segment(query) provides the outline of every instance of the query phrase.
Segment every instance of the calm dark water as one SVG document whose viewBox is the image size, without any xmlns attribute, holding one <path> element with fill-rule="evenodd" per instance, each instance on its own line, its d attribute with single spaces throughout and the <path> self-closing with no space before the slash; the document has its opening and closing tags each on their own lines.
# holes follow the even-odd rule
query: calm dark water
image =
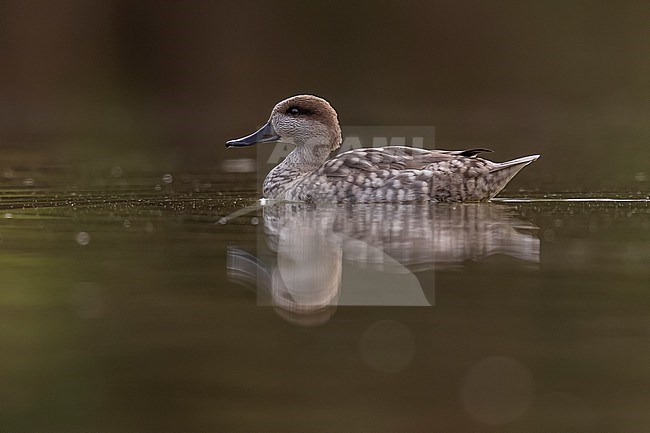
<svg viewBox="0 0 650 433">
<path fill-rule="evenodd" d="M 508 191 L 493 203 L 476 205 L 335 206 L 257 205 L 253 179 L 168 174 L 123 182 L 117 177 L 83 186 L 54 181 L 44 188 L 29 182 L 5 182 L 0 197 L 0 423 L 3 431 L 119 432 L 236 431 L 249 432 L 418 431 L 647 431 L 650 427 L 649 364 L 650 202 L 642 194 L 544 195 Z"/>
</svg>

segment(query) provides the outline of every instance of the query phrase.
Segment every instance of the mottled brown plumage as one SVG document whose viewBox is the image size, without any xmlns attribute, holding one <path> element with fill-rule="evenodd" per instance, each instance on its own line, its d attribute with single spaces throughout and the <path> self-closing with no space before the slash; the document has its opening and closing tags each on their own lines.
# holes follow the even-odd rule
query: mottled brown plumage
<svg viewBox="0 0 650 433">
<path fill-rule="evenodd" d="M 267 124 L 253 135 L 227 142 L 227 146 L 243 146 L 261 142 L 276 141 L 293 144 L 297 147 L 277 166 L 266 177 L 263 187 L 264 197 L 269 198 L 313 202 L 413 202 L 442 201 L 463 202 L 488 200 L 496 195 L 524 166 L 537 159 L 539 154 L 501 163 L 496 163 L 476 156 L 488 149 L 474 149 L 459 151 L 429 150 L 399 146 L 357 149 L 337 155 L 328 160 L 329 154 L 341 145 L 341 132 L 336 112 L 326 100 L 310 95 L 300 95 L 285 100 L 276 105 Z"/>
</svg>

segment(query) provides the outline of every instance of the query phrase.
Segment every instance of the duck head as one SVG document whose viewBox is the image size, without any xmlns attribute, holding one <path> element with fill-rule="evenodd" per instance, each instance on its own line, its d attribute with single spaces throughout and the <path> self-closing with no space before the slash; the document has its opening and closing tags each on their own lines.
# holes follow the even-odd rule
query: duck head
<svg viewBox="0 0 650 433">
<path fill-rule="evenodd" d="M 317 147 L 328 146 L 328 153 L 338 148 L 342 142 L 341 131 L 336 112 L 326 100 L 312 95 L 300 95 L 291 97 L 280 102 L 273 108 L 270 118 L 264 126 L 252 134 L 238 139 L 228 141 L 225 147 L 234 147 L 249 146 L 254 144 L 277 141 L 294 145 L 298 147 Z"/>
</svg>

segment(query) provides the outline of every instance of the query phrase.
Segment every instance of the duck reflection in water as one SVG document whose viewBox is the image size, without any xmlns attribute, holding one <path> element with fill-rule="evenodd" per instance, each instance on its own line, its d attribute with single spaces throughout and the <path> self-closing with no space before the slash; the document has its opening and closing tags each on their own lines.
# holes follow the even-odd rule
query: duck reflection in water
<svg viewBox="0 0 650 433">
<path fill-rule="evenodd" d="M 538 263 L 540 243 L 536 235 L 536 227 L 512 216 L 508 208 L 497 204 L 465 204 L 433 205 L 398 204 L 320 205 L 297 203 L 266 204 L 263 209 L 263 234 L 256 256 L 232 246 L 228 252 L 228 267 L 230 280 L 252 283 L 257 290 L 259 305 L 273 305 L 280 316 L 291 322 L 303 325 L 315 325 L 328 321 L 338 305 L 428 306 L 434 302 L 433 287 L 422 287 L 414 272 L 462 266 L 466 261 L 477 261 L 495 254 L 506 255 L 527 263 Z"/>
</svg>

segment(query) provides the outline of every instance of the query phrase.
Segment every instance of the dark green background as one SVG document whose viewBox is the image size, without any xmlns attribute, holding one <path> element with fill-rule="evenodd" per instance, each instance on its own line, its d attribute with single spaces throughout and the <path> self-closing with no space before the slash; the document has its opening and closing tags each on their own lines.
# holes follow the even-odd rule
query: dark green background
<svg viewBox="0 0 650 433">
<path fill-rule="evenodd" d="M 10 166 L 15 157 L 34 166 L 59 166 L 69 170 L 100 175 L 116 165 L 132 171 L 159 169 L 216 170 L 220 159 L 228 157 L 222 143 L 248 132 L 265 121 L 275 102 L 297 93 L 313 93 L 332 101 L 344 125 L 435 125 L 438 148 L 488 147 L 494 149 L 496 161 L 538 152 L 544 156 L 514 185 L 545 190 L 647 190 L 648 152 L 650 17 L 647 1 L 460 1 L 436 2 L 158 1 L 16 0 L 0 2 L 0 145 Z M 254 150 L 238 150 L 237 156 L 254 155 Z"/>
</svg>

